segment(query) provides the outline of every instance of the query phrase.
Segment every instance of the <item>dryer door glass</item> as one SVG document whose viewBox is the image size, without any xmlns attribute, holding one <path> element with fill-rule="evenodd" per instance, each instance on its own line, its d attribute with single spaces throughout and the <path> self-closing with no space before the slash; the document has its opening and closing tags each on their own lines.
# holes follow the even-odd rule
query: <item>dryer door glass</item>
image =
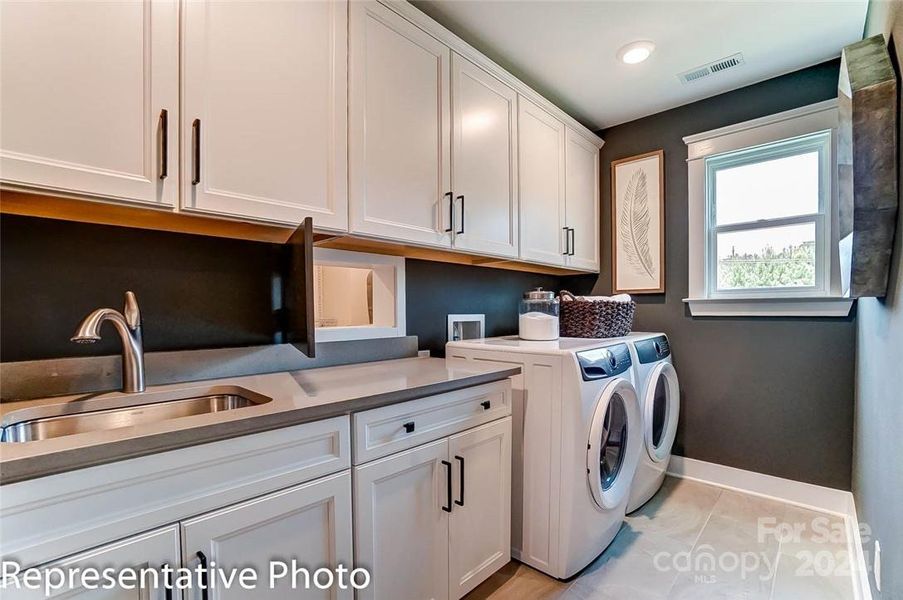
<svg viewBox="0 0 903 600">
<path fill-rule="evenodd" d="M 599 459 L 600 465 L 600 484 L 603 491 L 610 489 L 615 482 L 623 464 L 627 446 L 628 420 L 624 399 L 618 394 L 614 394 L 609 403 L 605 416 L 601 438 Z"/>
<path fill-rule="evenodd" d="M 652 401 L 652 439 L 653 445 L 656 449 L 660 447 L 667 420 L 668 412 L 668 398 L 669 388 L 664 374 L 660 373 L 655 384 Z"/>
<path fill-rule="evenodd" d="M 649 375 L 648 384 L 645 389 L 643 405 L 644 417 L 644 430 L 645 444 L 649 457 L 656 462 L 661 462 L 668 459 L 675 439 L 679 413 L 679 385 L 676 372 L 670 363 L 662 362 L 657 365 Z"/>
</svg>

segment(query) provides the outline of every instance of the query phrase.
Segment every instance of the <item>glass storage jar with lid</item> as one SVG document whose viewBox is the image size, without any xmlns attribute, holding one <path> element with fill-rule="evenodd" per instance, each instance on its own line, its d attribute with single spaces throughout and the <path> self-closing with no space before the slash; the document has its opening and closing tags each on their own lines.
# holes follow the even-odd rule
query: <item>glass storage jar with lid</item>
<svg viewBox="0 0 903 600">
<path fill-rule="evenodd" d="M 559 336 L 559 302 L 553 291 L 546 291 L 541 288 L 537 288 L 523 294 L 519 309 L 519 337 L 526 340 L 541 341 L 557 340 Z"/>
</svg>

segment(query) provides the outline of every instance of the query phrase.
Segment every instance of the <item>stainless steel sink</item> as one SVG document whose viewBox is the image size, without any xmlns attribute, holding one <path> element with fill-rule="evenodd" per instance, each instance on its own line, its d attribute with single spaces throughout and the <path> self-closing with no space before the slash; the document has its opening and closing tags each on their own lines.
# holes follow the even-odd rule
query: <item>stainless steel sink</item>
<svg viewBox="0 0 903 600">
<path fill-rule="evenodd" d="M 42 417 L 12 423 L 2 428 L 1 442 L 24 442 L 54 438 L 81 433 L 114 429 L 118 428 L 159 422 L 189 416 L 233 410 L 269 402 L 270 398 L 251 399 L 241 395 L 224 393 L 184 399 L 177 399 L 80 413 Z"/>
</svg>

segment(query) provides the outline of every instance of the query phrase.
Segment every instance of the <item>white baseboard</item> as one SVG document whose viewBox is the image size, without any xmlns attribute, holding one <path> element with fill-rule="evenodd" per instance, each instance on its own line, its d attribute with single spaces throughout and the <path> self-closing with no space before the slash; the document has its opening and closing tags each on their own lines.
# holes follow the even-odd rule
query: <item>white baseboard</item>
<svg viewBox="0 0 903 600">
<path fill-rule="evenodd" d="M 672 456 L 669 464 L 668 475 L 697 481 L 823 512 L 831 513 L 844 518 L 846 529 L 857 600 L 872 600 L 865 559 L 853 496 L 851 492 L 773 476 L 679 456 Z"/>
<path fill-rule="evenodd" d="M 847 516 L 852 496 L 850 492 L 782 478 L 722 465 L 679 456 L 672 456 L 667 473 L 672 476 L 696 480 L 721 487 L 732 489 L 842 516 Z"/>
</svg>

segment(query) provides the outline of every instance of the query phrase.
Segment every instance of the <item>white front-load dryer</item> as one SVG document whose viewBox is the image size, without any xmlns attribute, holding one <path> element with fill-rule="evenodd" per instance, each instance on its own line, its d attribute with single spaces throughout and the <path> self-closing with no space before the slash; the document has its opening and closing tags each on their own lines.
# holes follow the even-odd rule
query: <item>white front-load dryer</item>
<svg viewBox="0 0 903 600">
<path fill-rule="evenodd" d="M 564 338 L 548 342 L 523 341 L 515 336 L 451 342 L 446 346 L 446 358 L 493 362 L 519 366 L 523 372 L 512 379 L 513 444 L 512 449 L 512 557 L 556 578 L 567 579 L 592 562 L 611 543 L 623 523 L 631 485 L 642 449 L 642 419 L 634 382 L 630 348 L 624 340 Z"/>
<path fill-rule="evenodd" d="M 627 509 L 628 513 L 635 511 L 651 499 L 660 488 L 665 478 L 677 429 L 680 403 L 679 396 L 680 391 L 678 377 L 672 363 L 670 345 L 666 335 L 659 333 L 634 333 L 628 336 L 643 424 L 643 447 L 631 488 Z"/>
</svg>

